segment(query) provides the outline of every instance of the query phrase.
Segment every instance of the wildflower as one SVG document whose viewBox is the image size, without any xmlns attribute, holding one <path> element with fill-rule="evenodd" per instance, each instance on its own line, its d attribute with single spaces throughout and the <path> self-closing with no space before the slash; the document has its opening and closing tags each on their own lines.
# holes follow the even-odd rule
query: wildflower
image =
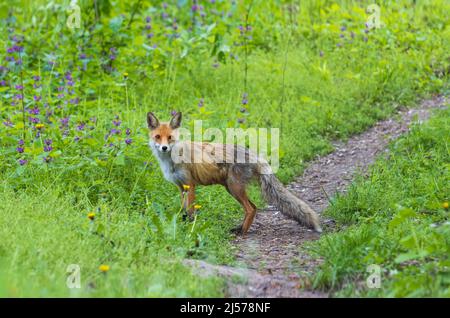
<svg viewBox="0 0 450 318">
<path fill-rule="evenodd" d="M 7 127 L 13 127 L 14 126 L 12 122 L 9 120 L 11 119 L 8 119 L 2 123 Z"/>
<path fill-rule="evenodd" d="M 128 145 L 132 144 L 132 139 L 130 138 L 126 138 L 125 141 L 126 144 Z"/>
<path fill-rule="evenodd" d="M 127 79 L 129 74 L 126 72 L 124 72 L 123 75 L 124 78 Z"/>
<path fill-rule="evenodd" d="M 36 102 L 41 100 L 42 98 L 43 97 L 39 96 L 34 95 L 33 97 Z"/>
<path fill-rule="evenodd" d="M 33 80 L 36 81 L 40 81 L 41 79 L 41 77 L 37 75 L 32 76 Z"/>
<path fill-rule="evenodd" d="M 445 201 L 446 202 L 443 202 L 442 206 L 444 209 L 448 209 L 449 207 L 449 202 Z"/>
<path fill-rule="evenodd" d="M 188 191 L 190 188 L 190 186 L 188 185 L 183 185 L 183 189 L 184 191 Z"/>
<path fill-rule="evenodd" d="M 109 265 L 105 265 L 103 264 L 99 266 L 99 270 L 104 273 L 108 272 L 110 270 L 110 266 Z"/>
<path fill-rule="evenodd" d="M 15 88 L 18 90 L 22 90 L 24 88 L 23 85 L 15 85 Z"/>
<path fill-rule="evenodd" d="M 82 60 L 87 58 L 87 55 L 84 53 L 82 53 L 79 55 L 79 59 Z"/>
<path fill-rule="evenodd" d="M 47 156 L 43 158 L 43 161 L 46 163 L 50 163 L 52 159 L 50 156 Z"/>
<path fill-rule="evenodd" d="M 194 204 L 194 209 L 197 210 L 199 210 L 202 206 L 197 204 L 195 206 Z"/>
<path fill-rule="evenodd" d="M 41 123 L 39 123 L 35 125 L 35 128 L 39 130 L 43 128 L 44 128 L 45 125 Z"/>
<path fill-rule="evenodd" d="M 200 98 L 198 105 L 198 107 L 203 107 L 204 105 L 204 98 Z"/>
<path fill-rule="evenodd" d="M 242 103 L 243 105 L 247 105 L 248 103 L 248 94 L 246 93 L 244 93 L 242 97 Z"/>
<path fill-rule="evenodd" d="M 94 220 L 95 218 L 95 213 L 91 212 L 92 213 L 88 213 L 88 217 L 90 220 Z"/>
<path fill-rule="evenodd" d="M 22 139 L 21 138 L 18 142 L 19 146 L 23 146 L 24 144 L 24 140 Z"/>
<path fill-rule="evenodd" d="M 131 131 L 128 127 L 126 130 L 126 135 L 129 136 L 130 136 L 131 132 Z"/>
<path fill-rule="evenodd" d="M 16 151 L 19 153 L 23 153 L 24 152 L 24 148 L 21 146 L 20 146 L 16 148 Z"/>
<path fill-rule="evenodd" d="M 171 115 L 174 116 L 177 114 L 177 111 L 173 110 L 172 112 L 171 110 Z"/>
<path fill-rule="evenodd" d="M 22 166 L 28 163 L 28 161 L 24 159 L 20 159 L 19 162 L 20 165 Z"/>
<path fill-rule="evenodd" d="M 113 125 L 117 127 L 119 127 L 120 126 L 122 122 L 119 120 L 113 120 Z"/>
<path fill-rule="evenodd" d="M 83 131 L 85 127 L 85 123 L 83 122 L 78 124 L 76 129 L 79 131 Z"/>
<path fill-rule="evenodd" d="M 147 16 L 145 19 L 146 23 L 150 23 L 151 21 L 151 17 Z"/>
</svg>

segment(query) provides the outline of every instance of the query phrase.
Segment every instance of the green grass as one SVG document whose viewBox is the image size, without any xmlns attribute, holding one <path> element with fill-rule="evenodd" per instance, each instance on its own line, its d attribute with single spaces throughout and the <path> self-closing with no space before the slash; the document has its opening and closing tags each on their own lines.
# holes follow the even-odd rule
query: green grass
<svg viewBox="0 0 450 318">
<path fill-rule="evenodd" d="M 312 245 L 312 249 L 325 260 L 315 277 L 317 286 L 333 290 L 335 296 L 420 297 L 450 297 L 450 233 L 449 210 L 443 205 L 450 200 L 449 184 L 450 176 L 450 110 L 437 112 L 433 119 L 423 125 L 416 125 L 410 133 L 391 145 L 388 157 L 379 159 L 370 170 L 370 175 L 366 178 L 360 178 L 352 185 L 347 194 L 335 199 L 325 214 L 338 222 L 336 232 L 328 234 Z M 369 289 L 365 282 L 370 273 L 365 270 L 372 264 L 381 266 L 381 289 Z"/>
<path fill-rule="evenodd" d="M 164 180 L 147 145 L 146 112 L 151 111 L 168 120 L 171 110 L 183 111 L 185 127 L 192 127 L 193 120 L 203 120 L 203 127 L 266 127 L 281 127 L 279 178 L 286 182 L 302 171 L 310 159 L 333 150 L 331 141 L 362 131 L 378 120 L 390 115 L 401 105 L 412 106 L 419 98 L 448 92 L 449 32 L 446 14 L 449 8 L 446 1 L 399 1 L 382 4 L 382 28 L 365 33 L 366 4 L 352 1 L 304 1 L 290 10 L 286 1 L 256 1 L 249 15 L 252 38 L 244 43 L 238 27 L 245 24 L 246 4 L 223 1 L 203 4 L 208 13 L 202 23 L 192 26 L 193 16 L 188 2 L 163 8 L 160 2 L 142 1 L 131 22 L 135 2 L 120 1 L 109 7 L 110 1 L 102 0 L 96 15 L 92 1 L 80 1 L 82 28 L 72 31 L 66 27 L 66 7 L 44 1 L 15 0 L 0 4 L 0 33 L 7 35 L 0 38 L 0 77 L 0 225 L 0 296 L 215 296 L 223 294 L 223 282 L 215 278 L 199 279 L 180 264 L 182 258 L 198 258 L 214 263 L 234 263 L 230 229 L 241 222 L 243 214 L 238 204 L 220 187 L 198 188 L 198 202 L 202 207 L 195 223 L 186 223 L 181 219 L 179 196 L 175 187 Z M 66 269 L 69 264 L 80 264 L 83 287 L 76 292 L 65 287 Z M 116 115 L 121 119 L 121 133 L 104 138 L 112 129 Z M 154 37 L 147 38 L 145 17 L 150 15 Z M 44 151 L 44 139 L 53 139 L 53 151 Z M 177 18 L 179 37 L 166 36 L 174 33 L 172 16 Z M 245 112 L 241 113 L 243 93 L 249 93 Z M 105 276 L 97 268 L 102 264 L 110 265 L 110 270 Z M 24 153 L 16 151 L 20 138 L 25 138 Z M 15 44 L 24 47 L 22 52 L 7 53 Z M 252 188 L 252 197 L 263 207 L 256 188 Z M 31 117 L 44 124 L 39 134 Z M 215 8 L 232 14 L 223 16 L 212 13 Z M 61 127 L 61 120 L 69 116 L 68 128 Z M 36 116 L 28 112 L 36 106 L 41 110 Z M 86 215 L 96 212 L 96 218 L 91 222 Z M 204 107 L 198 107 L 199 99 L 204 97 Z M 71 72 L 73 86 L 65 78 Z M 132 129 L 129 137 L 125 135 L 126 128 Z M 16 43 L 14 35 L 25 40 Z M 32 76 L 41 76 L 37 84 Z M 134 141 L 126 146 L 126 137 Z M 82 130 L 76 128 L 82 123 L 86 125 Z M 43 98 L 35 102 L 34 95 Z M 20 159 L 28 161 L 22 167 Z"/>
</svg>

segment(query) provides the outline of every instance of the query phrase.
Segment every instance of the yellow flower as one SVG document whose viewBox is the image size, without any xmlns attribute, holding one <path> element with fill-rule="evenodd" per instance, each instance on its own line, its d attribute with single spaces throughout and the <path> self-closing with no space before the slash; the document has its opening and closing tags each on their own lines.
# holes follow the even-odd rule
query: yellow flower
<svg viewBox="0 0 450 318">
<path fill-rule="evenodd" d="M 90 220 L 94 220 L 95 216 L 95 213 L 91 212 L 92 213 L 88 213 L 88 217 Z"/>
<path fill-rule="evenodd" d="M 197 204 L 193 206 L 195 207 L 194 208 L 197 210 L 201 208 L 202 206 Z"/>
<path fill-rule="evenodd" d="M 110 270 L 110 266 L 109 265 L 105 265 L 103 264 L 99 266 L 99 270 L 104 273 L 108 272 Z"/>
<path fill-rule="evenodd" d="M 126 72 L 124 72 L 123 75 L 126 79 L 127 78 L 129 74 Z"/>
<path fill-rule="evenodd" d="M 36 124 L 35 127 L 36 129 L 40 129 L 44 128 L 44 124 L 40 123 Z"/>
<path fill-rule="evenodd" d="M 448 201 L 444 201 L 446 202 L 443 202 L 442 206 L 444 209 L 448 209 L 449 208 L 449 204 Z"/>
<path fill-rule="evenodd" d="M 190 186 L 188 185 L 183 185 L 183 187 L 184 191 L 188 191 L 190 188 Z"/>
</svg>

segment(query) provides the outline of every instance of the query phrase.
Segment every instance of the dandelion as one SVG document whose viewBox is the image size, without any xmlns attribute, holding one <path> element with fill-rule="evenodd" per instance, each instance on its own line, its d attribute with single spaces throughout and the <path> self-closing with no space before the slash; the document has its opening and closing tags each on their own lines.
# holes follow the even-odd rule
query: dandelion
<svg viewBox="0 0 450 318">
<path fill-rule="evenodd" d="M 124 71 L 123 76 L 126 80 L 127 79 L 129 75 L 126 71 L 125 73 Z"/>
<path fill-rule="evenodd" d="M 35 125 L 35 128 L 39 130 L 44 128 L 46 126 L 44 124 L 40 123 L 39 123 Z"/>
<path fill-rule="evenodd" d="M 442 207 L 445 209 L 448 209 L 449 207 L 449 202 L 446 201 L 442 203 Z"/>
<path fill-rule="evenodd" d="M 197 204 L 195 206 L 194 204 L 194 209 L 197 210 L 199 210 L 202 206 Z"/>
<path fill-rule="evenodd" d="M 188 185 L 183 185 L 183 189 L 184 191 L 188 191 L 190 188 L 190 186 Z"/>
<path fill-rule="evenodd" d="M 87 214 L 88 219 L 93 220 L 95 219 L 95 213 L 91 212 L 92 213 L 88 213 L 88 216 Z"/>
<path fill-rule="evenodd" d="M 103 264 L 99 266 L 99 270 L 104 273 L 108 272 L 110 270 L 110 266 L 109 265 L 105 265 Z"/>
</svg>

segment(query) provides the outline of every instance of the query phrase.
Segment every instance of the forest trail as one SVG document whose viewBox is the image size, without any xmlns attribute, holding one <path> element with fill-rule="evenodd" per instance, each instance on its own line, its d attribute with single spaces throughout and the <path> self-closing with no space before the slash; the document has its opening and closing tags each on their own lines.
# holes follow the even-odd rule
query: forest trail
<svg viewBox="0 0 450 318">
<path fill-rule="evenodd" d="M 255 221 L 245 237 L 238 237 L 234 240 L 237 250 L 238 267 L 215 265 L 195 260 L 184 260 L 192 269 L 201 276 L 218 275 L 226 278 L 227 282 L 226 297 L 327 297 L 328 293 L 311 290 L 310 283 L 306 278 L 321 261 L 316 259 L 311 259 L 302 247 L 305 242 L 318 239 L 320 235 L 301 226 L 297 222 L 287 219 L 274 207 L 270 206 L 263 210 L 258 210 Z M 312 161 L 302 175 L 286 187 L 309 204 L 319 213 L 326 209 L 330 199 L 337 193 L 344 193 L 356 174 L 364 173 L 369 165 L 386 150 L 389 143 L 408 131 L 412 123 L 426 121 L 429 117 L 433 109 L 444 107 L 447 99 L 439 96 L 422 102 L 416 108 L 400 110 L 391 118 L 378 122 L 366 131 L 350 138 L 345 142 L 333 143 L 335 150 L 329 154 Z M 333 227 L 333 220 L 322 218 L 324 232 Z"/>
</svg>

